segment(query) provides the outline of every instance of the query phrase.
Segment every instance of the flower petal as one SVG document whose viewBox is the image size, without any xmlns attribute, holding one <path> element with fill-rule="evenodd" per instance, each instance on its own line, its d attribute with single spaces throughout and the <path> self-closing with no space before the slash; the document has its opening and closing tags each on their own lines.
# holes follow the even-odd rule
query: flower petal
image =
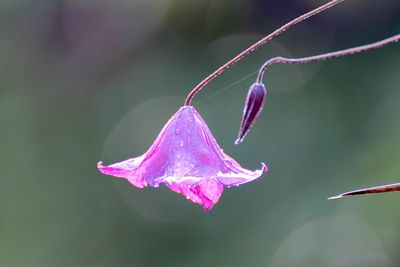
<svg viewBox="0 0 400 267">
<path fill-rule="evenodd" d="M 233 186 L 238 186 L 238 185 L 252 181 L 258 178 L 265 172 L 269 169 L 268 168 L 264 163 L 260 163 L 262 164 L 262 168 L 258 170 L 252 171 L 243 168 L 237 165 L 236 166 L 232 166 L 232 171 L 228 173 L 219 173 L 217 177 L 217 180 L 224 185 L 228 187 Z"/>
<path fill-rule="evenodd" d="M 144 155 L 104 167 L 100 161 L 98 167 L 102 173 L 119 177 L 125 178 L 133 185 L 140 188 L 147 186 L 158 187 L 160 183 L 164 183 L 172 190 L 184 195 L 193 202 L 202 205 L 205 210 L 210 210 L 217 202 L 222 194 L 224 185 L 228 186 L 237 185 L 251 181 L 261 176 L 268 169 L 265 165 L 259 170 L 251 171 L 241 167 L 237 162 L 222 151 L 204 120 L 193 106 L 184 106 L 177 111 L 166 124 L 152 145 Z"/>
<path fill-rule="evenodd" d="M 223 191 L 223 187 L 217 180 L 212 178 L 207 178 L 209 179 L 204 179 L 200 182 L 196 184 L 192 185 L 188 185 L 176 183 L 167 183 L 167 186 L 172 190 L 185 196 L 189 200 L 197 204 L 202 205 L 204 210 L 208 211 L 217 203 Z"/>
<path fill-rule="evenodd" d="M 111 175 L 116 177 L 125 178 L 132 184 L 137 187 L 142 188 L 148 185 L 147 184 L 138 170 L 144 158 L 144 155 L 136 158 L 132 158 L 124 161 L 107 166 L 103 166 L 101 161 L 97 163 L 98 170 L 104 174 Z"/>
</svg>

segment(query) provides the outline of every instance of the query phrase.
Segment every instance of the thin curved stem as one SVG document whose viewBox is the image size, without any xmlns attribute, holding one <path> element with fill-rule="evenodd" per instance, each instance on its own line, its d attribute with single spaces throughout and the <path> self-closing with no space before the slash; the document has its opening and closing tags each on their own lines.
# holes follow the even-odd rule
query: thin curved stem
<svg viewBox="0 0 400 267">
<path fill-rule="evenodd" d="M 184 103 L 185 106 L 191 105 L 192 100 L 195 95 L 206 85 L 212 80 L 214 79 L 236 63 L 238 62 L 251 52 L 255 50 L 262 45 L 271 40 L 278 35 L 288 29 L 292 26 L 302 21 L 343 1 L 345 0 L 333 0 L 319 7 L 296 18 L 282 26 L 270 34 L 266 36 L 252 45 L 230 60 L 208 76 L 203 80 L 195 87 L 191 90 L 186 99 Z"/>
<path fill-rule="evenodd" d="M 312 62 L 325 60 L 330 58 L 339 57 L 347 55 L 354 54 L 362 52 L 373 49 L 376 49 L 388 44 L 396 42 L 400 40 L 400 34 L 388 38 L 371 44 L 365 45 L 343 50 L 322 54 L 308 57 L 298 58 L 294 58 L 276 57 L 269 60 L 261 67 L 257 77 L 257 82 L 262 83 L 264 73 L 269 66 L 276 63 L 293 64 L 299 64 Z"/>
</svg>

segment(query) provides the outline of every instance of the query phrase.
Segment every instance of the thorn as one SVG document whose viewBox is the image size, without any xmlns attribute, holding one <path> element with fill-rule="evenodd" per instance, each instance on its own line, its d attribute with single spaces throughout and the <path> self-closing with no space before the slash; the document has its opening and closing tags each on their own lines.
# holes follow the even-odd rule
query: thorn
<svg viewBox="0 0 400 267">
<path fill-rule="evenodd" d="M 379 186 L 377 186 L 361 189 L 350 191 L 336 196 L 330 197 L 327 199 L 329 200 L 341 198 L 349 196 L 362 195 L 367 195 L 374 194 L 391 192 L 396 191 L 400 191 L 400 183 L 394 183 L 396 184 L 391 184 Z"/>
<path fill-rule="evenodd" d="M 344 197 L 343 195 L 336 195 L 338 196 L 333 196 L 328 198 L 328 200 L 332 200 L 337 199 Z"/>
</svg>

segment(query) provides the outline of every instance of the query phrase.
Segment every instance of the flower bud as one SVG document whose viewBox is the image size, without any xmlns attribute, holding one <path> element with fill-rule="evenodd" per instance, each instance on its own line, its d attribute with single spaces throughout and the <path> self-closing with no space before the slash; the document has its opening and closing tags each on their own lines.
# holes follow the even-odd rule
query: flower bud
<svg viewBox="0 0 400 267">
<path fill-rule="evenodd" d="M 267 93 L 265 86 L 261 83 L 253 83 L 250 88 L 247 95 L 242 118 L 241 125 L 239 131 L 237 141 L 236 139 L 235 144 L 241 143 L 254 124 L 256 120 L 262 111 Z"/>
</svg>

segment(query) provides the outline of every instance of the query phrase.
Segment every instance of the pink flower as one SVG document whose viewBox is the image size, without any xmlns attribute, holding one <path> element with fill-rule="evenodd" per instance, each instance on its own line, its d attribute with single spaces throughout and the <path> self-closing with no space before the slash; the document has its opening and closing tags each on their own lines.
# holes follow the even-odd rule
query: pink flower
<svg viewBox="0 0 400 267">
<path fill-rule="evenodd" d="M 153 144 L 146 153 L 139 157 L 133 158 L 104 167 L 100 161 L 97 167 L 102 173 L 127 179 L 134 186 L 142 188 L 148 185 L 158 187 L 162 182 L 172 190 L 183 195 L 194 203 L 202 205 L 205 210 L 210 210 L 218 201 L 222 193 L 224 186 L 228 187 L 245 183 L 258 178 L 267 171 L 267 167 L 263 162 L 261 170 L 251 171 L 243 168 L 233 159 L 224 153 L 218 145 L 211 132 L 203 119 L 193 106 L 182 106 L 166 124 Z"/>
</svg>

